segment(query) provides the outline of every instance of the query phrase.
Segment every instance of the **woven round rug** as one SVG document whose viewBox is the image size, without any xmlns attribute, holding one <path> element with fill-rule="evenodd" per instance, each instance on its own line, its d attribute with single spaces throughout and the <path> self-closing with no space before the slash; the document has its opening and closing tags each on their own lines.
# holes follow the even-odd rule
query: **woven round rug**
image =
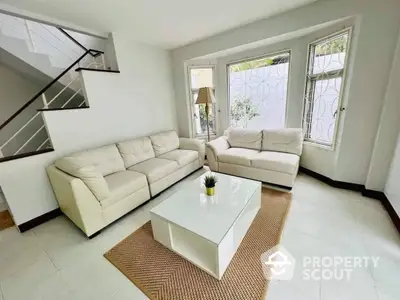
<svg viewBox="0 0 400 300">
<path fill-rule="evenodd" d="M 151 300 L 257 300 L 265 297 L 268 281 L 264 278 L 260 258 L 261 254 L 278 244 L 279 242 L 291 201 L 291 194 L 263 188 L 261 206 L 259 211 L 221 280 L 216 279 L 154 240 L 150 221 L 148 222 L 110 250 L 104 256 L 127 277 Z"/>
</svg>

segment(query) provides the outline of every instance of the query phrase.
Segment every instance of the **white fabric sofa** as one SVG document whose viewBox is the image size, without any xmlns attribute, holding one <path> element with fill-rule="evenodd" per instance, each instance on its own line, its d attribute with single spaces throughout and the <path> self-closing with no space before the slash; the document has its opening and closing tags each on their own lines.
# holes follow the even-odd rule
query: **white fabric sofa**
<svg viewBox="0 0 400 300">
<path fill-rule="evenodd" d="M 202 167 L 204 163 L 205 151 L 204 142 L 197 140 L 178 137 L 175 131 L 169 131 L 146 137 L 137 138 L 98 148 L 75 153 L 56 160 L 53 164 L 46 169 L 61 210 L 88 236 L 92 236 L 106 226 L 186 176 Z"/>
<path fill-rule="evenodd" d="M 218 138 L 206 144 L 206 154 L 210 169 L 214 171 L 257 180 L 268 183 L 271 183 L 288 189 L 292 188 L 298 171 L 300 158 L 302 153 L 303 141 L 302 129 L 257 130 L 239 129 L 231 128 L 226 131 L 224 136 Z"/>
</svg>

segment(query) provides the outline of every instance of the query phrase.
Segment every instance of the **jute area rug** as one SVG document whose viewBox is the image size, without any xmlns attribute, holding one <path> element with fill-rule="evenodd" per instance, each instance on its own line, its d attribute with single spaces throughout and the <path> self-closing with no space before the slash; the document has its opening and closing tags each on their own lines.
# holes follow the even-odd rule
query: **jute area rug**
<svg viewBox="0 0 400 300">
<path fill-rule="evenodd" d="M 261 208 L 231 262 L 222 279 L 219 281 L 157 242 L 153 239 L 151 223 L 148 222 L 105 254 L 106 258 L 138 287 L 151 300 L 242 300 L 264 299 L 268 283 L 263 275 L 260 258 L 261 254 L 278 244 L 291 201 L 291 194 L 263 188 Z"/>
</svg>

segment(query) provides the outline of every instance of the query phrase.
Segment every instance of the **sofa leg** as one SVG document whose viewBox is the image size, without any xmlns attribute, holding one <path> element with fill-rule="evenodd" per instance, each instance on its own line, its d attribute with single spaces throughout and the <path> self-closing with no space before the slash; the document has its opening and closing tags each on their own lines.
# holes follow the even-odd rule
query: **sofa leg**
<svg viewBox="0 0 400 300">
<path fill-rule="evenodd" d="M 88 239 L 92 239 L 97 236 L 103 231 L 101 230 L 99 230 L 99 231 L 95 233 L 90 236 L 88 236 Z"/>
</svg>

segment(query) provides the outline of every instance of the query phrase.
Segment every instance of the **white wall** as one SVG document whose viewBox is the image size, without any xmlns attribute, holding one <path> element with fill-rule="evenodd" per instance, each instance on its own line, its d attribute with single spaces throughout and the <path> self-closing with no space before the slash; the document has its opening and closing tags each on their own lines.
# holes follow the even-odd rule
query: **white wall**
<svg viewBox="0 0 400 300">
<path fill-rule="evenodd" d="M 20 108 L 42 88 L 31 82 L 16 72 L 9 68 L 5 66 L 0 64 L 0 125 L 5 121 L 14 113 Z"/>
<path fill-rule="evenodd" d="M 400 134 L 397 140 L 397 146 L 395 150 L 390 170 L 386 184 L 384 192 L 387 197 L 394 208 L 398 215 L 400 215 L 400 158 Z"/>
<path fill-rule="evenodd" d="M 353 16 L 356 18 L 351 53 L 352 59 L 349 66 L 345 94 L 345 104 L 346 110 L 342 115 L 340 123 L 343 128 L 337 147 L 333 151 L 310 145 L 305 145 L 302 165 L 336 180 L 364 184 L 366 180 L 384 97 L 397 38 L 400 18 L 400 2 L 393 0 L 385 0 L 377 2 L 372 0 L 327 0 L 317 2 L 286 13 L 241 27 L 178 49 L 173 50 L 174 75 L 180 134 L 190 136 L 190 128 L 187 110 L 185 68 L 184 64 L 187 60 L 251 43 L 277 37 L 295 31 Z M 301 86 L 304 82 L 299 82 L 297 98 L 302 99 L 304 90 L 300 93 Z M 297 54 L 308 50 L 303 48 Z"/>
<path fill-rule="evenodd" d="M 132 42 L 128 36 L 116 34 L 114 38 L 117 57 L 120 68 L 121 74 L 84 71 L 82 73 L 90 108 L 81 110 L 50 111 L 43 113 L 55 151 L 48 153 L 8 162 L 0 164 L 0 183 L 17 224 L 23 223 L 58 207 L 44 168 L 64 154 L 74 151 L 107 144 L 164 130 L 177 129 L 176 114 L 169 53 L 157 48 Z"/>
<path fill-rule="evenodd" d="M 400 34 L 399 37 L 397 47 L 391 70 L 389 83 L 387 89 L 385 97 L 384 107 L 381 115 L 379 129 L 375 141 L 374 149 L 369 169 L 366 185 L 367 189 L 382 191 L 385 185 L 387 178 L 390 165 L 396 145 L 397 135 L 400 128 L 400 47 Z"/>
<path fill-rule="evenodd" d="M 119 70 L 118 63 L 115 50 L 114 43 L 114 38 L 112 34 L 110 33 L 106 41 L 105 42 L 105 59 L 106 67 L 111 70 Z"/>
</svg>

